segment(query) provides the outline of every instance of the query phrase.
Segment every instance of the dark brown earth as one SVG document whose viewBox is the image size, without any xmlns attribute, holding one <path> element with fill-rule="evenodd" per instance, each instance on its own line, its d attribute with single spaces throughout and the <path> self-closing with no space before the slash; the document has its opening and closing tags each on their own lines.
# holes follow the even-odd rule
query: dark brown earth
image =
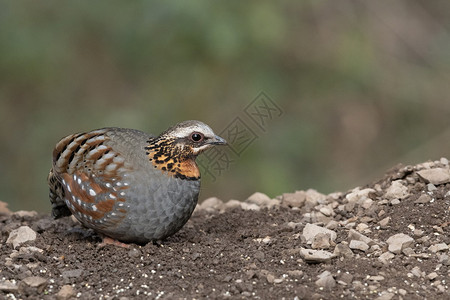
<svg viewBox="0 0 450 300">
<path fill-rule="evenodd" d="M 250 200 L 246 201 L 254 210 L 223 204 L 219 201 L 212 205 L 199 207 L 181 231 L 164 241 L 141 246 L 132 244 L 129 249 L 112 246 L 99 247 L 101 239 L 90 230 L 84 229 L 70 218 L 53 221 L 48 214 L 38 215 L 20 213 L 0 215 L 1 236 L 0 265 L 0 299 L 23 299 L 67 299 L 71 296 L 83 299 L 183 299 L 238 299 L 243 298 L 264 299 L 450 299 L 450 262 L 448 246 L 433 252 L 433 245 L 449 245 L 450 203 L 450 182 L 431 184 L 417 174 L 417 170 L 438 168 L 449 170 L 448 160 L 442 160 L 414 166 L 398 167 L 390 171 L 380 180 L 365 187 L 375 189 L 368 194 L 368 199 L 351 204 L 347 193 L 338 193 L 313 199 L 303 198 L 296 202 L 287 200 L 290 196 L 303 197 L 304 193 L 282 195 L 269 205 Z M 337 255 L 330 260 L 322 263 L 307 262 L 300 249 L 311 249 L 312 245 L 306 242 L 302 232 L 308 222 L 332 229 L 338 236 L 322 249 Z M 389 254 L 387 238 L 399 233 L 407 234 L 414 239 L 413 243 L 386 261 L 379 259 L 380 255 Z M 13 249 L 12 244 L 6 242 L 11 232 L 24 224 L 37 232 L 37 238 Z M 350 228 L 360 232 L 373 241 L 367 250 L 352 249 L 350 253 L 343 254 L 338 251 L 339 245 L 346 249 L 353 238 L 349 237 Z M 396 180 L 408 189 L 399 199 L 388 196 L 388 190 Z M 29 277 L 40 277 L 43 283 L 36 286 L 27 283 Z M 328 283 L 318 283 L 319 275 L 329 270 Z M 44 251 L 38 251 L 18 251 L 31 245 Z M 321 195 L 310 190 L 306 195 Z M 327 213 L 324 207 L 330 208 L 333 213 Z M 427 197 L 417 201 L 424 193 Z M 390 221 L 380 223 L 388 217 Z"/>
</svg>

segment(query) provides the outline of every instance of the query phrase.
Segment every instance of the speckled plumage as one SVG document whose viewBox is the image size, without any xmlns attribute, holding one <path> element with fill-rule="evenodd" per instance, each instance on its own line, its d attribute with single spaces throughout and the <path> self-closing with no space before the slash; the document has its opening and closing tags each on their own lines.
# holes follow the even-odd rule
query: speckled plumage
<svg viewBox="0 0 450 300">
<path fill-rule="evenodd" d="M 48 178 L 53 217 L 58 218 L 72 214 L 84 225 L 112 238 L 125 242 L 145 243 L 152 240 L 162 239 L 175 233 L 188 221 L 196 205 L 200 188 L 200 175 L 195 160 L 196 156 L 213 145 L 226 143 L 223 139 L 215 135 L 207 125 L 198 121 L 185 121 L 174 126 L 156 137 L 137 130 L 116 128 L 107 128 L 71 135 L 64 138 L 57 144 L 53 152 L 53 163 Z"/>
</svg>

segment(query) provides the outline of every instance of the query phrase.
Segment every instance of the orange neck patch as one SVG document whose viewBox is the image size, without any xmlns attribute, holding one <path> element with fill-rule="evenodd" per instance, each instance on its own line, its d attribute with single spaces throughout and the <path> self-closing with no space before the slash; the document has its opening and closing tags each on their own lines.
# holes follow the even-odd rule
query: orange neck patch
<svg viewBox="0 0 450 300">
<path fill-rule="evenodd" d="M 163 139 L 157 138 L 149 141 L 149 145 L 145 148 L 147 156 L 154 167 L 164 172 L 166 172 L 171 176 L 182 179 L 189 180 L 196 180 L 200 179 L 200 172 L 195 160 L 192 150 L 189 146 L 181 147 L 177 146 L 175 140 Z"/>
</svg>

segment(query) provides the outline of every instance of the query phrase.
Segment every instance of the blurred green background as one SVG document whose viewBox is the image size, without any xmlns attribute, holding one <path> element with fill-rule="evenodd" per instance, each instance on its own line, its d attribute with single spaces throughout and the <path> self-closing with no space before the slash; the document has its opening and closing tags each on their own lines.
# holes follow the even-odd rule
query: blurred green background
<svg viewBox="0 0 450 300">
<path fill-rule="evenodd" d="M 264 131 L 253 128 L 258 137 L 216 180 L 204 176 L 201 200 L 213 195 L 223 199 L 245 199 L 256 190 L 272 196 L 301 189 L 315 188 L 324 193 L 347 189 L 370 182 L 398 163 L 416 163 L 448 155 L 450 140 L 450 1 L 313 1 L 175 1 L 167 2 L 145 1 L 71 1 L 1 1 L 0 6 L 0 200 L 8 202 L 11 209 L 50 211 L 46 178 L 50 165 L 52 148 L 59 139 L 71 133 L 109 126 L 136 128 L 156 134 L 181 120 L 198 119 L 208 123 L 217 133 L 227 127 L 263 91 L 284 111 L 282 115 L 269 121 Z"/>
</svg>

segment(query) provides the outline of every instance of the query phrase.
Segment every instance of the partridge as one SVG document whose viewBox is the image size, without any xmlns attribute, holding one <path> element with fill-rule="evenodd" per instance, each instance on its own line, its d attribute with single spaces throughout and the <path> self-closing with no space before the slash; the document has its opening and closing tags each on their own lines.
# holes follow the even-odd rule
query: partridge
<svg viewBox="0 0 450 300">
<path fill-rule="evenodd" d="M 200 172 L 195 160 L 198 155 L 212 146 L 226 144 L 225 140 L 215 134 L 209 126 L 199 121 L 183 121 L 157 136 L 153 136 L 137 130 L 118 128 L 106 128 L 70 135 L 59 141 L 54 148 L 52 166 L 48 178 L 53 218 L 59 218 L 73 214 L 83 225 L 111 238 L 124 242 L 145 243 L 166 238 L 180 230 L 190 217 L 197 203 L 200 187 Z"/>
</svg>

